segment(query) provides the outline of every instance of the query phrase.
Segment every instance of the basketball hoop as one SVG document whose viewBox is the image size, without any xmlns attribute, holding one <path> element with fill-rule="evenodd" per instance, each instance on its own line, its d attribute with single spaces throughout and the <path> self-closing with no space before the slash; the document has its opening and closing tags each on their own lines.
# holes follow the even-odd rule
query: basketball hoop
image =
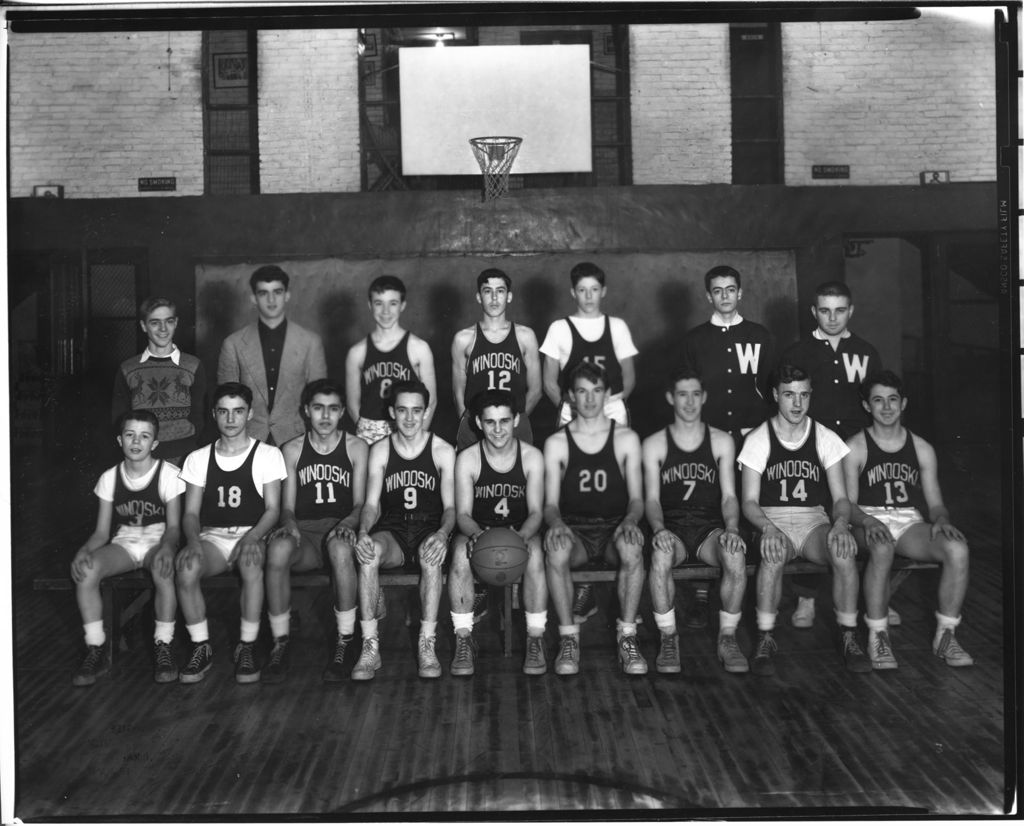
<svg viewBox="0 0 1024 826">
<path fill-rule="evenodd" d="M 522 142 L 522 137 L 496 136 L 469 138 L 472 149 L 481 169 L 484 180 L 483 201 L 489 201 L 499 198 L 507 194 L 509 173 Z"/>
</svg>

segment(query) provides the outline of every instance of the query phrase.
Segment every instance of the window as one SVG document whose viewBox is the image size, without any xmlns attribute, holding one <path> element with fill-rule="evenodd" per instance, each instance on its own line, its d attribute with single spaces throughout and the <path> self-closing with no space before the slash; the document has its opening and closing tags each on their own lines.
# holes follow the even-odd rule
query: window
<svg viewBox="0 0 1024 826">
<path fill-rule="evenodd" d="M 256 30 L 203 32 L 204 76 L 203 88 L 204 116 L 205 194 L 255 194 L 259 192 L 259 169 L 256 84 Z"/>
<path fill-rule="evenodd" d="M 737 184 L 771 184 L 784 183 L 780 28 L 778 24 L 731 24 L 730 30 L 731 95 L 732 105 L 732 183 Z"/>
</svg>

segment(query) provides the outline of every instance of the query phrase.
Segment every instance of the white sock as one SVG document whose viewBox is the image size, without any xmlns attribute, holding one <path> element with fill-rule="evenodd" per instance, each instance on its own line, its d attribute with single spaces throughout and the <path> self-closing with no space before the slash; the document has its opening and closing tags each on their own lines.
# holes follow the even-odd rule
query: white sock
<svg viewBox="0 0 1024 826">
<path fill-rule="evenodd" d="M 83 624 L 86 645 L 93 646 L 101 646 L 105 644 L 106 638 L 102 620 Z"/>
<path fill-rule="evenodd" d="M 169 644 L 173 641 L 175 626 L 175 622 L 172 621 L 168 622 L 155 620 L 154 642 L 159 642 Z"/>
<path fill-rule="evenodd" d="M 437 621 L 431 621 L 421 620 L 420 636 L 428 638 L 436 636 L 436 629 Z"/>
<path fill-rule="evenodd" d="M 533 613 L 524 611 L 528 636 L 543 636 L 546 627 L 547 611 L 543 611 Z"/>
<path fill-rule="evenodd" d="M 272 615 L 268 613 L 268 618 L 272 636 L 275 639 L 289 635 L 290 627 L 290 609 L 278 615 Z"/>
<path fill-rule="evenodd" d="M 736 634 L 735 633 L 742 614 L 741 612 L 733 613 L 729 613 L 723 610 L 719 610 L 719 636 Z"/>
<path fill-rule="evenodd" d="M 471 633 L 473 626 L 473 615 L 472 611 L 464 613 L 457 613 L 453 611 L 451 613 L 452 624 L 457 635 L 461 629 Z"/>
<path fill-rule="evenodd" d="M 844 628 L 856 628 L 857 624 L 857 612 L 843 612 L 836 609 L 835 612 L 837 623 Z"/>
<path fill-rule="evenodd" d="M 242 618 L 240 625 L 240 642 L 246 643 L 255 642 L 258 636 L 259 628 L 260 624 L 259 621 L 249 621 Z"/>
<path fill-rule="evenodd" d="M 759 609 L 755 611 L 758 631 L 773 631 L 776 622 L 777 612 L 773 611 L 763 611 Z"/>
<path fill-rule="evenodd" d="M 572 624 L 570 625 L 558 625 L 558 631 L 560 636 L 578 636 L 580 632 L 580 624 Z"/>
<path fill-rule="evenodd" d="M 352 635 L 354 631 L 357 610 L 354 606 L 352 609 L 341 611 L 334 609 L 338 634 L 343 637 Z"/>
<path fill-rule="evenodd" d="M 888 617 L 886 616 L 880 619 L 877 619 L 869 617 L 865 614 L 864 619 L 866 625 L 869 630 L 869 634 L 875 634 L 888 630 Z"/>
<path fill-rule="evenodd" d="M 375 618 L 368 620 L 361 620 L 360 625 L 363 639 L 377 638 L 378 634 L 378 630 L 377 628 L 378 622 Z"/>
<path fill-rule="evenodd" d="M 636 622 L 626 622 L 619 618 L 616 623 L 617 629 L 617 640 L 621 640 L 623 637 L 630 636 L 636 636 Z"/>
<path fill-rule="evenodd" d="M 662 634 L 671 635 L 676 633 L 676 625 L 675 608 L 670 608 L 667 612 L 660 614 L 654 611 L 653 613 L 656 624 Z"/>
<path fill-rule="evenodd" d="M 207 620 L 206 619 L 192 625 L 186 625 L 186 630 L 188 631 L 190 638 L 193 643 L 199 643 L 208 641 L 209 637 Z"/>
</svg>

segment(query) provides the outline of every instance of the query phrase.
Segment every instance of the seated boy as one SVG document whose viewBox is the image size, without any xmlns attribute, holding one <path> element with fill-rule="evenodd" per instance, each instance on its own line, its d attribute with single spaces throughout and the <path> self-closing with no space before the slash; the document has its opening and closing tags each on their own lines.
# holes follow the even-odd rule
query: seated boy
<svg viewBox="0 0 1024 826">
<path fill-rule="evenodd" d="M 130 410 L 119 416 L 117 440 L 125 460 L 102 474 L 93 491 L 100 501 L 95 531 L 76 554 L 71 564 L 71 574 L 76 586 L 76 596 L 83 623 L 87 653 L 72 682 L 76 686 L 91 686 L 110 666 L 103 623 L 100 584 L 104 578 L 144 567 L 151 572 L 155 588 L 154 612 L 156 617 L 154 637 L 155 680 L 159 683 L 173 682 L 179 676 L 169 647 L 173 639 L 176 610 L 174 579 L 174 558 L 180 539 L 180 497 L 186 487 L 178 477 L 178 467 L 153 457 L 159 425 L 156 415 L 147 410 Z"/>
</svg>

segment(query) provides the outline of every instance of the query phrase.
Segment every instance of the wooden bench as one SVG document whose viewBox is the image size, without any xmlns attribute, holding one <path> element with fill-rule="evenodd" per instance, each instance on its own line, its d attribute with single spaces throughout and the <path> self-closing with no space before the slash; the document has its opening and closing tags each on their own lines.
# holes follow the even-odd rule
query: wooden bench
<svg viewBox="0 0 1024 826">
<path fill-rule="evenodd" d="M 152 582 L 148 573 L 139 570 L 107 578 L 101 584 L 104 626 L 108 630 L 107 641 L 108 651 L 112 663 L 118 651 L 117 642 L 126 623 L 139 613 L 151 596 Z M 513 610 L 518 607 L 518 591 L 515 585 L 504 586 L 501 619 L 504 656 L 510 657 L 512 652 L 512 624 Z M 672 569 L 673 580 L 709 581 L 720 579 L 721 568 L 705 565 L 686 565 Z M 892 594 L 913 570 L 936 569 L 938 564 L 895 557 L 891 573 L 891 590 Z M 291 583 L 292 589 L 323 589 L 332 586 L 328 573 L 292 573 Z M 380 571 L 379 580 L 382 587 L 418 587 L 419 573 L 401 570 L 392 572 Z M 572 571 L 572 578 L 575 583 L 614 582 L 618 573 L 614 568 Z M 75 589 L 73 580 L 68 576 L 35 577 L 32 589 L 39 591 L 66 591 Z M 233 572 L 202 579 L 203 590 L 239 588 L 239 579 Z M 801 560 L 787 563 L 783 575 L 808 574 L 821 574 L 827 571 L 826 567 Z M 748 578 L 756 572 L 756 564 L 745 567 Z M 134 593 L 132 600 L 126 605 L 123 600 L 126 593 Z"/>
</svg>

